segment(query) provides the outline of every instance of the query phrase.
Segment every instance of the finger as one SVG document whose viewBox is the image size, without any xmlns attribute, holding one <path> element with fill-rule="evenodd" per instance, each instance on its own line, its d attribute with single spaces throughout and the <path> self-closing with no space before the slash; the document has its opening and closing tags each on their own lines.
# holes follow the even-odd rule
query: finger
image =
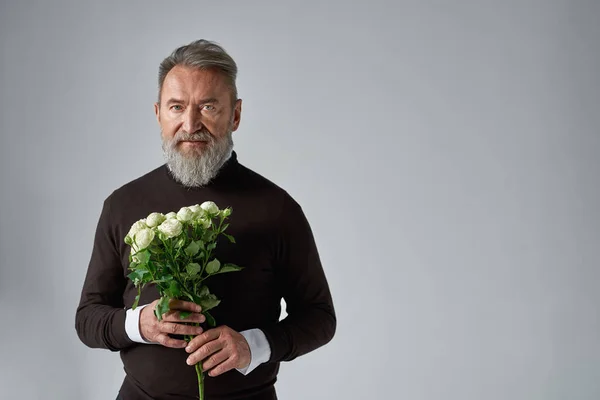
<svg viewBox="0 0 600 400">
<path fill-rule="evenodd" d="M 186 348 L 187 353 L 193 353 L 202 346 L 206 344 L 219 338 L 220 334 L 220 328 L 213 328 L 215 329 L 210 329 L 192 339 Z"/>
<path fill-rule="evenodd" d="M 193 312 L 188 316 L 184 318 L 181 318 L 181 311 L 169 311 L 163 315 L 163 320 L 171 322 L 193 322 L 202 323 L 206 321 L 206 317 L 202 314 Z"/>
<path fill-rule="evenodd" d="M 208 375 L 212 377 L 215 377 L 231 370 L 235 368 L 236 362 L 236 361 L 233 357 L 230 357 L 225 361 L 221 363 L 215 367 L 210 371 L 209 371 Z"/>
<path fill-rule="evenodd" d="M 187 325 L 180 323 L 167 322 L 163 320 L 158 325 L 159 331 L 163 333 L 169 334 L 188 335 L 199 335 L 203 333 L 203 329 L 200 327 L 191 325 Z"/>
<path fill-rule="evenodd" d="M 223 343 L 217 340 L 213 340 L 205 344 L 197 350 L 190 355 L 187 360 L 188 365 L 194 365 L 197 363 L 202 361 L 208 357 L 222 349 L 224 345 Z"/>
<path fill-rule="evenodd" d="M 231 353 L 226 349 L 224 348 L 214 353 L 206 359 L 204 361 L 202 364 L 203 371 L 209 371 L 210 369 L 215 367 L 222 363 L 228 359 Z"/>
<path fill-rule="evenodd" d="M 170 310 L 173 310 L 188 311 L 200 313 L 202 310 L 200 306 L 199 305 L 192 302 L 186 301 L 181 300 L 171 299 L 169 303 L 169 306 Z"/>
<path fill-rule="evenodd" d="M 159 333 L 155 338 L 156 342 L 166 347 L 173 348 L 182 348 L 186 346 L 187 344 L 184 340 L 180 340 L 174 339 L 170 337 L 167 334 L 163 333 Z"/>
</svg>

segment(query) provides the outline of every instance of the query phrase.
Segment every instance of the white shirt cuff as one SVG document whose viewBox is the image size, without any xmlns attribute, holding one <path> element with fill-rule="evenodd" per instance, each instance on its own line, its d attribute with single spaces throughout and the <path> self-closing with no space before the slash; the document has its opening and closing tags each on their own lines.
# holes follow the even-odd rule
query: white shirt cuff
<svg viewBox="0 0 600 400">
<path fill-rule="evenodd" d="M 237 370 L 244 375 L 248 375 L 253 370 L 261 364 L 266 362 L 270 359 L 271 351 L 270 346 L 263 332 L 259 329 L 256 328 L 240 332 L 246 339 L 249 345 L 251 353 L 251 363 L 245 368 Z"/>
<path fill-rule="evenodd" d="M 146 341 L 141 335 L 139 327 L 139 323 L 141 311 L 146 305 L 136 307 L 136 310 L 128 309 L 126 310 L 125 327 L 126 333 L 131 340 L 137 343 L 148 344 L 152 344 L 152 342 Z"/>
</svg>

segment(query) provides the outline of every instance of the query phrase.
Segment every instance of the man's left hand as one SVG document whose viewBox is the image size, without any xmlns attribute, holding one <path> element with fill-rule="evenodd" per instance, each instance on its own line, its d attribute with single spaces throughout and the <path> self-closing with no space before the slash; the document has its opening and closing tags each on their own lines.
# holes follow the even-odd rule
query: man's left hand
<svg viewBox="0 0 600 400">
<path fill-rule="evenodd" d="M 208 330 L 192 339 L 186 348 L 186 350 L 190 355 L 187 360 L 188 365 L 194 365 L 199 362 L 202 362 L 203 371 L 207 371 L 209 376 L 214 377 L 233 369 L 239 369 L 247 367 L 251 361 L 251 354 L 249 346 L 244 336 L 237 332 L 227 326 L 220 326 L 216 328 Z"/>
</svg>

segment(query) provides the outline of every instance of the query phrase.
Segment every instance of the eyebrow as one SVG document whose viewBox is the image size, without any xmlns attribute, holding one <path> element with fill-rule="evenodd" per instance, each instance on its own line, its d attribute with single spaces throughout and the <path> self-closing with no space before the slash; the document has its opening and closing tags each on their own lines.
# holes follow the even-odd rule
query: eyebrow
<svg viewBox="0 0 600 400">
<path fill-rule="evenodd" d="M 200 104 L 211 103 L 219 104 L 217 103 L 219 103 L 218 99 L 214 98 L 210 98 L 202 99 L 200 100 Z M 184 103 L 184 101 L 180 99 L 172 98 L 171 98 L 167 100 L 165 104 L 170 105 L 168 104 L 179 103 Z"/>
</svg>

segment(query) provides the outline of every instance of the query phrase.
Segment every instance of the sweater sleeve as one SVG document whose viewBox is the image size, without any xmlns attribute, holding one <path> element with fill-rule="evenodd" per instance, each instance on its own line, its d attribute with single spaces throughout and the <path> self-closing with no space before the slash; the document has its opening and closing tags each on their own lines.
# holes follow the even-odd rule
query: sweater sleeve
<svg viewBox="0 0 600 400">
<path fill-rule="evenodd" d="M 105 200 L 97 226 L 94 239 L 92 252 L 82 289 L 79 305 L 76 310 L 75 325 L 76 331 L 81 341 L 86 345 L 92 348 L 102 348 L 117 351 L 130 346 L 134 343 L 126 334 L 125 325 L 126 312 L 123 300 L 123 293 L 127 282 L 122 268 L 114 225 L 111 219 L 110 197 Z"/>
<path fill-rule="evenodd" d="M 322 265 L 310 225 L 299 204 L 292 198 L 286 194 L 279 222 L 280 226 L 277 250 L 278 263 L 276 273 L 276 280 L 287 306 L 285 319 L 269 326 L 261 327 L 271 347 L 271 354 L 268 362 L 290 361 L 326 344 L 333 338 L 336 328 L 336 317 L 331 292 Z"/>
</svg>

